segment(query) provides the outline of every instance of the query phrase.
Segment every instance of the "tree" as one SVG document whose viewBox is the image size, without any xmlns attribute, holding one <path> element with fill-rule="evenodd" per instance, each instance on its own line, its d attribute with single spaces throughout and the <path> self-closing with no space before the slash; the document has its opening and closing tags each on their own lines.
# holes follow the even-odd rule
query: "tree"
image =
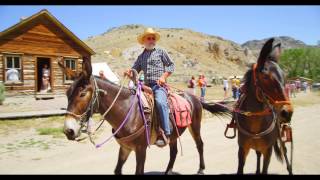
<svg viewBox="0 0 320 180">
<path fill-rule="evenodd" d="M 284 70 L 289 78 L 291 77 L 302 76 L 309 78 L 310 78 L 316 81 L 320 81 L 320 48 L 309 47 L 307 48 L 291 49 L 285 50 L 281 56 L 280 61 L 280 65 Z"/>
</svg>

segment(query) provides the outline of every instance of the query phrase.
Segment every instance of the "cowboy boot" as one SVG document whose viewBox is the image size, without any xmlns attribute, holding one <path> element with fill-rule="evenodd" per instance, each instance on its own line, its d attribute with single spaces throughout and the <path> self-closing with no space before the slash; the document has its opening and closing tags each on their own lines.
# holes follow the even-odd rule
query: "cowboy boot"
<svg viewBox="0 0 320 180">
<path fill-rule="evenodd" d="M 165 135 L 162 129 L 160 129 L 160 134 L 157 139 L 155 143 L 158 147 L 164 147 L 168 144 L 170 143 L 170 135 Z"/>
</svg>

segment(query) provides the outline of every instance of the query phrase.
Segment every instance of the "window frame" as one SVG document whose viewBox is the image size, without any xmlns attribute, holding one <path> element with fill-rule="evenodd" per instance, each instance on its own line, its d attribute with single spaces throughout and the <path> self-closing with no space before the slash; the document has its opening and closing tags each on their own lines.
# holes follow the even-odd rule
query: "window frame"
<svg viewBox="0 0 320 180">
<path fill-rule="evenodd" d="M 77 58 L 65 57 L 64 58 L 63 63 L 64 61 L 64 65 L 66 68 L 70 68 L 72 71 L 77 72 Z M 68 80 L 66 74 L 63 74 L 63 78 L 64 84 L 71 84 L 75 81 L 71 80 Z M 75 67 L 75 69 L 71 69 L 71 68 L 67 66 L 67 61 L 74 61 Z"/>
<path fill-rule="evenodd" d="M 19 85 L 23 84 L 23 61 L 22 54 L 8 53 L 3 55 L 3 66 L 4 64 L 3 71 L 3 75 L 4 75 L 3 79 L 5 84 L 8 85 Z M 11 69 L 7 67 L 8 61 L 7 57 L 12 57 L 13 67 L 15 66 L 14 58 L 17 57 L 19 58 L 19 68 L 15 68 L 13 69 L 18 69 L 20 72 L 20 77 L 19 75 L 20 80 L 16 81 L 8 81 L 7 78 L 7 70 Z"/>
</svg>

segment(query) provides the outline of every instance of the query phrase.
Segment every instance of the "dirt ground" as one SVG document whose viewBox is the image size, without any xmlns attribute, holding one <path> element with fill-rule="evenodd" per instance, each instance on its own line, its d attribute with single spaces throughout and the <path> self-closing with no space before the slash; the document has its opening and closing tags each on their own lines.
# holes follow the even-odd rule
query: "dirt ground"
<svg viewBox="0 0 320 180">
<path fill-rule="evenodd" d="M 79 142 L 68 141 L 61 133 L 56 136 L 50 135 L 39 135 L 39 129 L 44 128 L 61 128 L 63 125 L 63 117 L 52 117 L 23 120 L 6 120 L 0 121 L 0 174 L 112 174 L 116 164 L 119 147 L 115 140 L 111 140 L 98 150 L 87 141 Z M 295 110 L 292 121 L 294 142 L 294 174 L 320 174 L 320 139 L 318 139 L 320 123 L 320 116 L 319 112 L 320 106 L 320 97 L 318 93 L 300 93 L 294 100 Z M 211 117 L 203 119 L 201 131 L 204 143 L 204 156 L 206 165 L 205 174 L 234 174 L 237 169 L 237 143 L 236 139 L 231 140 L 227 139 L 223 136 L 225 125 L 230 119 L 220 119 L 216 117 Z M 180 174 L 193 174 L 197 172 L 199 161 L 198 155 L 195 144 L 188 131 L 181 137 L 183 148 L 183 157 L 180 148 L 174 168 L 174 171 Z M 145 167 L 146 174 L 163 174 L 169 160 L 169 147 L 161 148 L 152 145 L 148 152 Z M 272 156 L 269 173 L 274 174 L 287 174 L 285 166 L 276 160 L 275 156 Z M 248 157 L 245 168 L 245 173 L 255 173 L 256 157 L 254 151 L 251 151 Z M 133 152 L 124 166 L 123 171 L 124 174 L 133 174 L 135 171 L 135 157 Z M 101 142 L 111 134 L 110 126 L 105 123 L 95 142 Z"/>
</svg>

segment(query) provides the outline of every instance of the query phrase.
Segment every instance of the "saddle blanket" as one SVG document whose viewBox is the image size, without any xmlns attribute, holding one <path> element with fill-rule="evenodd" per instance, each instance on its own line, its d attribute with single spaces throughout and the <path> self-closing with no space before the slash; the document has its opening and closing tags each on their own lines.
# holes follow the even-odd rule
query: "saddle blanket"
<svg viewBox="0 0 320 180">
<path fill-rule="evenodd" d="M 169 103 L 171 107 L 171 112 L 172 110 L 175 118 L 176 124 L 179 127 L 185 127 L 189 126 L 192 122 L 191 121 L 191 107 L 188 101 L 181 96 L 177 94 L 173 93 L 170 93 L 169 98 Z"/>
</svg>

